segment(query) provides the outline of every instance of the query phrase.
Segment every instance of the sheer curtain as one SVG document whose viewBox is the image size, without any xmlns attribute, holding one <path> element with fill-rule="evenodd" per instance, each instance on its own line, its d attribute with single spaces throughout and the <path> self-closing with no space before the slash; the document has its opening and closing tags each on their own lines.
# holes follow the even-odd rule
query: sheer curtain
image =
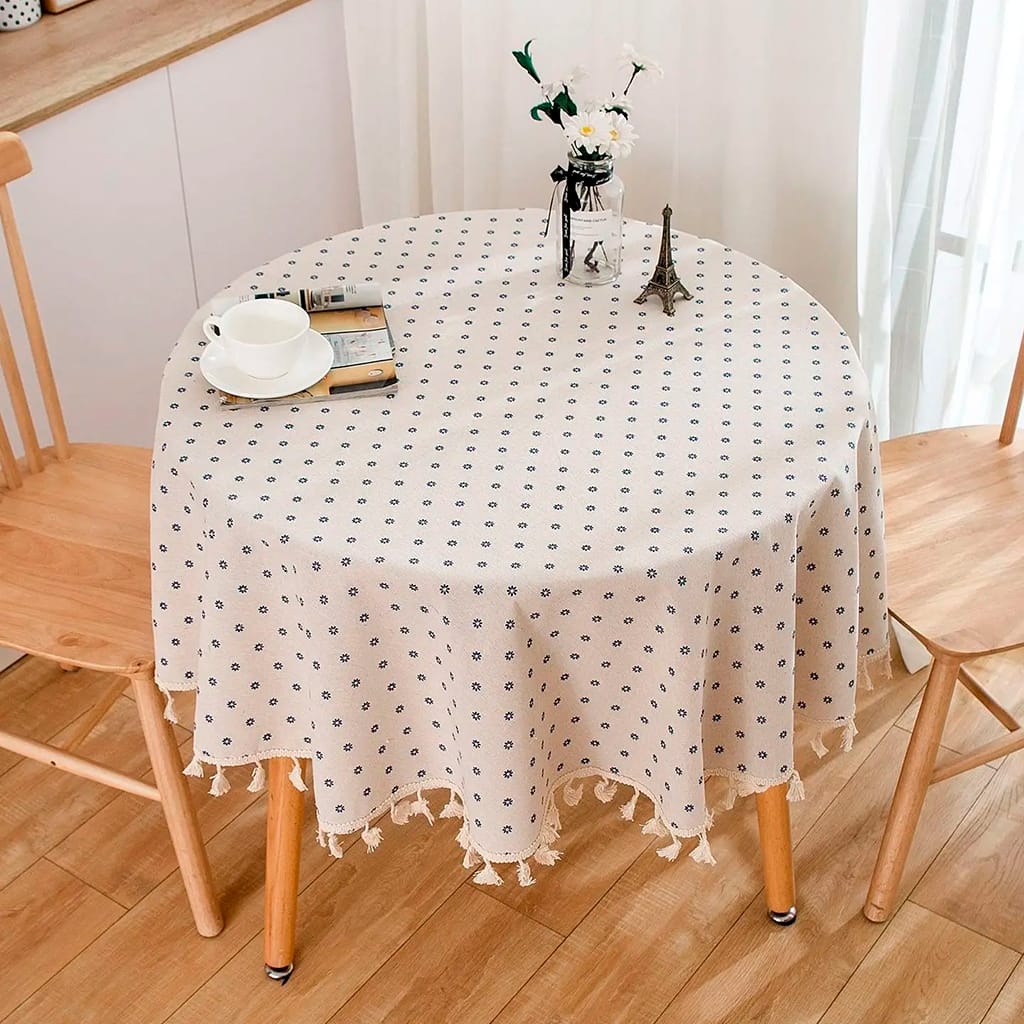
<svg viewBox="0 0 1024 1024">
<path fill-rule="evenodd" d="M 1001 418 L 1024 321 L 1024 4 L 1017 0 L 870 0 L 865 33 L 861 118 L 859 239 L 860 352 L 870 379 L 883 435 L 897 435 L 959 424 L 996 422 Z M 896 631 L 905 663 L 914 672 L 931 660 L 925 648 L 897 625 Z"/>
<path fill-rule="evenodd" d="M 362 213 L 365 223 L 424 212 L 505 206 L 546 207 L 552 190 L 548 172 L 564 159 L 566 147 L 552 124 L 532 121 L 527 112 L 539 99 L 536 87 L 510 56 L 529 38 L 542 81 L 555 79 L 579 62 L 587 66 L 598 91 L 625 84 L 616 59 L 624 41 L 659 61 L 667 72 L 663 81 L 638 81 L 630 91 L 640 143 L 619 170 L 626 183 L 626 216 L 657 222 L 666 200 L 674 207 L 674 226 L 742 249 L 787 273 L 823 301 L 851 334 L 856 334 L 856 147 L 864 0 L 772 0 L 771 4 L 736 0 L 562 0 L 558 4 L 536 0 L 345 0 L 346 33 Z"/>
<path fill-rule="evenodd" d="M 883 433 L 894 435 L 967 423 L 997 422 L 1001 415 L 1024 322 L 1024 5 L 1018 0 L 870 0 L 865 34 L 860 159 L 859 287 L 861 357 L 870 378 Z"/>
</svg>

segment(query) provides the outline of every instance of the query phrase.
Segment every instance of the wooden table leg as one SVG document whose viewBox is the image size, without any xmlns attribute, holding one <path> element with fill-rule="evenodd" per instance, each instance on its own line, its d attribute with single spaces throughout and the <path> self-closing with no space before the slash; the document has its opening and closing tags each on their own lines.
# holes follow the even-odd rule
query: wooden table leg
<svg viewBox="0 0 1024 1024">
<path fill-rule="evenodd" d="M 788 784 L 780 784 L 756 795 L 759 831 L 766 899 L 770 920 L 781 925 L 791 925 L 796 919 L 795 884 L 787 793 Z"/>
<path fill-rule="evenodd" d="M 294 959 L 301 838 L 304 804 L 303 793 L 295 788 L 289 778 L 293 763 L 287 758 L 273 758 L 269 760 L 265 901 L 265 971 L 271 979 L 286 982 L 294 968 Z"/>
<path fill-rule="evenodd" d="M 878 923 L 887 920 L 893 908 L 900 882 L 931 778 L 961 663 L 958 659 L 947 656 L 936 656 L 932 666 L 892 802 L 863 912 L 867 919 Z"/>
</svg>

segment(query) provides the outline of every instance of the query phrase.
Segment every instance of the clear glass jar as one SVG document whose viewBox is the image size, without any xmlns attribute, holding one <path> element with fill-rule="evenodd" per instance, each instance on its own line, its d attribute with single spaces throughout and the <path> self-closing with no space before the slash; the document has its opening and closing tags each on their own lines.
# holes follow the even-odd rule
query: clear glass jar
<svg viewBox="0 0 1024 1024">
<path fill-rule="evenodd" d="M 622 245 L 622 216 L 624 184 L 614 172 L 612 159 L 591 160 L 569 155 L 569 171 L 559 184 L 555 200 L 558 221 L 556 234 L 559 277 L 584 286 L 607 284 L 617 279 L 621 271 Z"/>
</svg>

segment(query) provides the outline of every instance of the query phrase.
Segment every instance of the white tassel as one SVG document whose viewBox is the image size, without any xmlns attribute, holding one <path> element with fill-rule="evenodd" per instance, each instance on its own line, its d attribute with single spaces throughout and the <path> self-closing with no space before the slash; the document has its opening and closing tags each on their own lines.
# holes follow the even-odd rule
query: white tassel
<svg viewBox="0 0 1024 1024">
<path fill-rule="evenodd" d="M 556 804 L 553 799 L 548 807 L 545 824 L 547 824 L 557 832 L 561 832 L 562 824 L 560 818 L 560 814 Z"/>
<path fill-rule="evenodd" d="M 396 803 L 392 803 L 390 813 L 391 819 L 395 824 L 402 825 L 406 824 L 413 813 L 413 806 L 411 801 L 406 800 Z"/>
<path fill-rule="evenodd" d="M 483 859 L 474 846 L 470 845 L 466 848 L 463 860 L 463 867 L 468 870 L 471 870 L 483 863 Z"/>
<path fill-rule="evenodd" d="M 300 792 L 304 792 L 308 789 L 303 778 L 302 768 L 298 759 L 293 757 L 292 759 L 293 765 L 292 769 L 289 774 L 289 779 L 296 790 Z"/>
<path fill-rule="evenodd" d="M 814 735 L 811 741 L 811 748 L 819 758 L 823 758 L 829 752 L 823 741 L 824 729 L 819 729 Z"/>
<path fill-rule="evenodd" d="M 162 691 L 165 696 L 165 705 L 163 715 L 164 719 L 173 724 L 180 724 L 177 717 L 172 694 L 170 691 Z"/>
<path fill-rule="evenodd" d="M 855 721 L 852 719 L 845 723 L 843 730 L 842 741 L 842 751 L 847 752 L 852 751 L 854 741 L 854 737 L 858 734 L 856 728 Z"/>
<path fill-rule="evenodd" d="M 463 818 L 463 823 L 458 832 L 456 838 L 457 843 L 465 850 L 469 850 L 471 843 L 469 836 L 469 821 Z"/>
<path fill-rule="evenodd" d="M 726 794 L 721 803 L 720 807 L 724 810 L 730 810 L 734 807 L 738 794 L 738 788 L 735 780 L 729 778 Z"/>
<path fill-rule="evenodd" d="M 501 886 L 504 882 L 489 861 L 484 861 L 485 867 L 474 875 L 474 881 L 479 884 Z"/>
<path fill-rule="evenodd" d="M 555 850 L 547 846 L 543 846 L 538 849 L 534 855 L 534 860 L 539 864 L 546 866 L 551 866 L 561 859 L 562 855 L 561 851 Z"/>
<path fill-rule="evenodd" d="M 230 790 L 230 784 L 224 773 L 224 766 L 218 766 L 210 787 L 209 794 L 218 797 L 224 795 Z"/>
<path fill-rule="evenodd" d="M 681 850 L 682 845 L 679 837 L 673 837 L 673 842 L 669 846 L 661 848 L 657 850 L 657 855 L 671 862 L 676 860 Z"/>
<path fill-rule="evenodd" d="M 251 793 L 257 793 L 262 792 L 265 787 L 266 781 L 265 771 L 261 763 L 262 762 L 256 761 L 253 770 L 250 782 L 247 787 L 247 791 Z"/>
<path fill-rule="evenodd" d="M 869 692 L 874 689 L 874 684 L 870 672 L 867 659 L 860 659 L 858 667 L 857 680 L 858 687 L 862 687 Z"/>
<path fill-rule="evenodd" d="M 638 789 L 634 788 L 632 798 L 628 801 L 620 806 L 620 816 L 623 821 L 633 821 L 638 800 L 640 794 Z"/>
<path fill-rule="evenodd" d="M 641 830 L 643 834 L 666 837 L 671 834 L 660 821 L 657 817 L 651 817 L 643 826 Z"/>
<path fill-rule="evenodd" d="M 362 833 L 362 839 L 366 846 L 368 851 L 372 853 L 380 846 L 383 838 L 383 833 L 380 827 L 370 827 L 370 823 L 367 822 Z"/>
<path fill-rule="evenodd" d="M 338 859 L 342 859 L 344 851 L 341 842 L 341 837 L 335 834 L 330 834 L 328 838 L 328 849 L 331 855 Z"/>
<path fill-rule="evenodd" d="M 411 805 L 410 815 L 421 815 L 427 818 L 429 824 L 432 826 L 435 820 L 427 801 L 423 796 L 422 790 L 417 790 L 417 798 Z"/>
<path fill-rule="evenodd" d="M 583 792 L 583 782 L 579 779 L 571 779 L 565 785 L 562 790 L 565 801 L 568 806 L 575 806 L 579 804 L 582 798 Z"/>
<path fill-rule="evenodd" d="M 696 862 L 712 865 L 717 863 L 712 854 L 706 831 L 702 831 L 700 835 L 697 847 L 690 854 L 690 858 Z"/>
<path fill-rule="evenodd" d="M 527 860 L 520 860 L 518 863 L 517 875 L 520 887 L 528 887 L 534 885 L 536 881 L 532 874 Z"/>
<path fill-rule="evenodd" d="M 448 802 L 439 813 L 439 818 L 464 818 L 464 808 L 458 799 L 454 789 L 450 789 L 450 797 Z"/>
<path fill-rule="evenodd" d="M 787 801 L 792 802 L 797 802 L 805 799 L 805 792 L 804 785 L 798 773 L 795 769 L 790 776 L 787 792 Z"/>
<path fill-rule="evenodd" d="M 205 773 L 201 762 L 195 754 L 189 763 L 183 770 L 183 775 L 200 778 L 205 778 Z"/>
<path fill-rule="evenodd" d="M 609 803 L 613 798 L 618 787 L 616 782 L 610 779 L 603 778 L 595 784 L 594 791 L 594 796 L 603 803 Z"/>
<path fill-rule="evenodd" d="M 318 844 L 322 847 L 327 847 L 327 833 L 322 829 L 318 827 L 317 834 L 317 840 Z"/>
<path fill-rule="evenodd" d="M 893 677 L 893 671 L 891 651 L 888 651 L 882 659 L 882 678 L 886 681 L 891 681 Z"/>
</svg>

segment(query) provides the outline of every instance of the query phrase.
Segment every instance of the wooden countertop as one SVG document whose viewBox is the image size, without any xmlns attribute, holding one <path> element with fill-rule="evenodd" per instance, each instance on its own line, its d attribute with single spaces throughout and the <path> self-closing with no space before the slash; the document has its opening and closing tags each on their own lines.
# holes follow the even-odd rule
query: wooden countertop
<svg viewBox="0 0 1024 1024">
<path fill-rule="evenodd" d="M 0 129 L 18 131 L 307 1 L 305 0 L 94 0 L 56 15 L 45 14 L 38 24 L 10 33 L 0 33 Z"/>
</svg>

